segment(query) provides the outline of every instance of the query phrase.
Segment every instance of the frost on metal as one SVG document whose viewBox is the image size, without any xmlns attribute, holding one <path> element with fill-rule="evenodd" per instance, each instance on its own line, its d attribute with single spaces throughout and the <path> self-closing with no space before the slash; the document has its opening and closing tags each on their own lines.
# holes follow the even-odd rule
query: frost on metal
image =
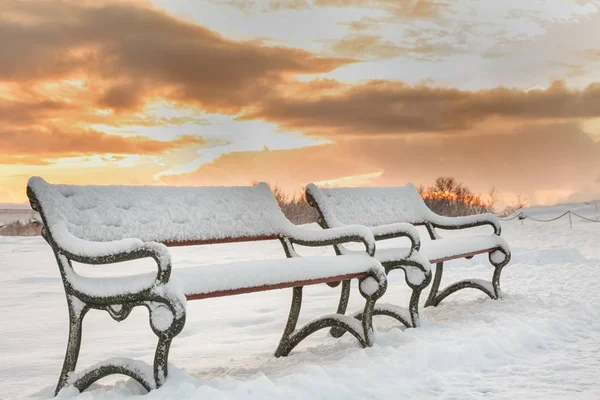
<svg viewBox="0 0 600 400">
<path fill-rule="evenodd" d="M 377 241 L 397 237 L 406 237 L 412 242 L 409 248 L 378 249 L 375 256 L 388 271 L 399 268 L 405 270 L 407 283 L 413 290 L 409 308 L 412 314 L 413 326 L 418 319 L 418 300 L 421 292 L 431 281 L 430 262 L 437 265 L 436 272 L 426 306 L 436 306 L 447 296 L 461 289 L 469 287 L 479 289 L 493 299 L 497 299 L 501 296 L 500 283 L 500 276 L 502 269 L 510 260 L 510 248 L 501 235 L 500 222 L 496 216 L 490 213 L 460 217 L 447 217 L 436 214 L 428 208 L 413 184 L 400 187 L 373 187 L 319 188 L 312 183 L 306 186 L 307 201 L 319 212 L 319 224 L 324 228 L 345 226 L 349 224 L 360 224 L 369 227 Z M 454 283 L 440 291 L 439 286 L 441 282 L 444 261 L 464 257 L 468 258 L 480 253 L 489 253 L 490 262 L 495 268 L 491 282 L 484 284 L 480 280 L 468 279 Z M 456 230 L 473 227 L 487 225 L 494 229 L 491 235 L 475 235 L 457 238 L 443 238 L 436 229 Z M 424 225 L 432 241 L 421 242 L 414 225 Z M 353 253 L 343 246 L 336 246 L 336 250 L 340 255 Z M 341 296 L 340 309 L 345 310 L 346 296 Z M 402 322 L 402 315 L 398 314 L 396 318 Z"/>
<path fill-rule="evenodd" d="M 83 391 L 95 381 L 110 374 L 124 374 L 133 378 L 149 390 L 160 387 L 168 375 L 167 362 L 171 341 L 184 327 L 186 316 L 186 299 L 197 299 L 289 287 L 294 287 L 291 310 L 275 356 L 285 356 L 300 342 L 315 331 L 329 327 L 353 334 L 362 346 L 369 346 L 373 343 L 371 322 L 376 300 L 384 294 L 387 284 L 385 269 L 375 257 L 375 236 L 369 228 L 357 224 L 321 230 L 313 230 L 295 226 L 284 216 L 268 186 L 263 183 L 250 187 L 149 187 L 52 185 L 34 176 L 28 182 L 27 192 L 32 208 L 40 213 L 44 225 L 43 236 L 53 250 L 60 270 L 66 294 L 70 320 L 68 345 L 56 392 L 70 384 Z M 106 311 L 114 320 L 123 321 L 138 305 L 148 308 L 150 327 L 159 339 L 152 367 L 133 360 L 117 359 L 106 360 L 79 373 L 75 373 L 81 344 L 82 320 L 90 309 Z M 189 267 L 173 272 L 167 246 L 279 239 L 286 255 L 285 259 Z M 339 313 L 321 317 L 297 329 L 303 286 L 318 283 L 348 282 L 353 278 L 359 279 L 359 291 L 366 301 L 360 320 Z M 89 277 L 78 275 L 71 262 L 99 265 L 117 263 L 147 257 L 153 258 L 157 267 L 156 272 L 122 277 Z M 365 249 L 357 254 L 301 257 L 294 248 L 294 244 L 309 246 L 341 245 L 348 242 L 361 242 Z"/>
</svg>

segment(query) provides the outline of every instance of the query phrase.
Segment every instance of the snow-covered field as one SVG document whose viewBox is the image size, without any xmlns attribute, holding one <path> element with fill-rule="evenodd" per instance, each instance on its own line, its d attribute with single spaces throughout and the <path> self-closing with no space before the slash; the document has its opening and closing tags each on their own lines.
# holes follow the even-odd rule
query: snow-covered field
<svg viewBox="0 0 600 400">
<path fill-rule="evenodd" d="M 137 397 L 148 399 L 217 399 L 240 398 L 335 399 L 340 398 L 373 399 L 600 399 L 600 224 L 574 220 L 572 230 L 566 218 L 550 223 L 512 221 L 503 223 L 504 234 L 513 251 L 512 261 L 503 271 L 502 282 L 505 298 L 495 302 L 476 290 L 463 290 L 446 299 L 439 307 L 422 309 L 422 327 L 405 330 L 391 319 L 376 317 L 376 345 L 362 350 L 349 334 L 337 340 L 320 331 L 298 346 L 288 358 L 275 359 L 272 355 L 285 323 L 291 297 L 291 289 L 190 302 L 186 327 L 173 343 L 170 358 L 170 375 L 165 386 L 147 395 L 137 383 L 120 376 L 108 377 L 81 394 L 72 388 L 63 390 L 59 396 L 86 399 L 111 399 Z M 0 399 L 51 398 L 62 365 L 68 329 L 66 304 L 58 270 L 48 245 L 40 238 L 0 237 Z M 148 325 L 146 310 L 138 309 L 125 321 L 117 324 L 104 312 L 90 312 L 85 320 L 80 369 L 113 355 L 152 361 L 155 338 Z M 283 256 L 278 241 L 259 244 L 234 244 L 172 249 L 175 269 L 195 264 Z M 335 310 L 339 290 L 322 285 L 307 288 L 302 319 L 306 320 Z M 492 269 L 484 255 L 448 263 L 444 281 L 470 276 L 490 278 Z M 126 274 L 152 268 L 151 262 L 141 262 L 103 267 L 80 267 L 84 274 L 97 275 L 108 273 Z M 393 273 L 384 301 L 406 306 L 409 294 L 400 271 Z M 529 210 L 540 218 L 560 215 L 564 206 Z M 600 214 L 593 205 L 576 205 L 578 213 L 600 220 Z M 352 309 L 360 307 L 361 297 L 353 290 Z M 394 245 L 394 241 L 380 243 L 380 247 Z"/>
</svg>

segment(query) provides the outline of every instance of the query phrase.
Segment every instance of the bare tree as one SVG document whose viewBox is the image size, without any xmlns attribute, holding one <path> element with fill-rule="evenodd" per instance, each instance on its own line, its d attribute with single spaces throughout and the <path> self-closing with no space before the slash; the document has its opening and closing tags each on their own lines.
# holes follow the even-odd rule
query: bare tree
<svg viewBox="0 0 600 400">
<path fill-rule="evenodd" d="M 270 188 L 282 211 L 290 221 L 296 224 L 304 224 L 316 222 L 318 215 L 316 210 L 307 203 L 304 187 L 300 189 L 300 194 L 287 195 L 278 184 L 267 183 Z M 252 181 L 253 186 L 258 181 Z"/>
<path fill-rule="evenodd" d="M 521 195 L 522 194 L 518 194 L 517 193 L 516 198 L 513 202 L 507 206 L 506 206 L 504 210 L 498 214 L 501 217 L 505 217 L 509 216 L 513 214 L 517 211 L 522 209 L 526 207 L 528 203 L 527 202 L 527 198 Z"/>
<path fill-rule="evenodd" d="M 475 194 L 467 187 L 453 177 L 447 177 L 443 176 L 436 179 L 433 186 L 430 186 L 425 189 L 423 186 L 419 186 L 419 192 L 430 209 L 439 214 L 449 216 L 457 216 L 475 214 L 485 212 L 491 212 L 497 201 L 497 195 L 495 189 L 490 190 L 489 195 L 490 199 L 487 202 L 482 199 L 481 195 Z"/>
<path fill-rule="evenodd" d="M 497 191 L 495 187 L 492 187 L 488 192 L 488 199 L 486 203 L 486 207 L 489 211 L 490 212 L 494 212 L 496 206 L 498 202 L 498 195 Z"/>
</svg>

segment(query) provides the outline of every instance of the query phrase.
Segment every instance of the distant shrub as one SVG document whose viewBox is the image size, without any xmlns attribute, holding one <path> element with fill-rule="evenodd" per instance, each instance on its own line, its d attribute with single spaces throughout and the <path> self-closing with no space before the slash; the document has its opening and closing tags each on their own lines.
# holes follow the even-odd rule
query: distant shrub
<svg viewBox="0 0 600 400">
<path fill-rule="evenodd" d="M 277 184 L 272 184 L 268 183 L 268 184 L 284 215 L 294 224 L 305 224 L 317 222 L 318 214 L 315 208 L 311 207 L 306 200 L 304 188 L 300 190 L 300 194 L 287 195 Z M 253 186 L 257 182 L 252 182 Z"/>
<path fill-rule="evenodd" d="M 458 182 L 452 177 L 438 177 L 433 186 L 426 187 L 420 186 L 418 189 L 428 207 L 438 214 L 448 216 L 461 216 L 489 212 L 494 213 L 499 217 L 506 217 L 527 206 L 527 199 L 519 194 L 513 202 L 505 207 L 502 211 L 496 213 L 495 209 L 497 202 L 497 192 L 495 188 L 489 190 L 487 197 L 471 192 L 469 188 Z"/>
<path fill-rule="evenodd" d="M 35 220 L 31 220 L 27 222 L 23 222 L 18 220 L 16 221 L 10 222 L 5 225 L 0 227 L 0 236 L 36 236 L 41 234 L 42 224 L 40 221 Z"/>
<path fill-rule="evenodd" d="M 491 189 L 488 194 L 488 198 L 486 201 L 481 195 L 473 193 L 470 189 L 459 182 L 453 177 L 438 177 L 433 186 L 425 187 L 421 185 L 418 189 L 424 201 L 431 210 L 438 214 L 451 217 L 477 214 L 487 212 L 493 212 L 497 201 L 497 194 L 495 189 Z"/>
</svg>

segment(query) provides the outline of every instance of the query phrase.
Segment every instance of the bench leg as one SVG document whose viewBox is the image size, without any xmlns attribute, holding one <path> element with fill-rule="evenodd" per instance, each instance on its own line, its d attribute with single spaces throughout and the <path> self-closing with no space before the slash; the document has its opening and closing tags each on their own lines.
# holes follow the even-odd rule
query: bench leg
<svg viewBox="0 0 600 400">
<path fill-rule="evenodd" d="M 68 298 L 70 321 L 69 340 L 62 371 L 55 392 L 55 396 L 64 387 L 72 385 L 82 392 L 99 379 L 114 374 L 120 374 L 128 376 L 134 379 L 148 391 L 160 387 L 165 381 L 168 374 L 168 357 L 171 341 L 183 328 L 185 321 L 185 313 L 178 318 L 173 305 L 161 298 L 151 298 L 151 300 L 126 302 L 116 305 L 103 305 L 84 303 L 70 294 Z M 91 308 L 108 311 L 110 316 L 117 321 L 125 320 L 135 306 L 145 306 L 149 311 L 150 324 L 153 331 L 158 337 L 158 342 L 155 353 L 153 367 L 148 366 L 145 362 L 141 361 L 121 358 L 112 358 L 101 362 L 79 373 L 74 373 L 80 349 L 82 333 L 82 322 L 85 315 Z"/>
<path fill-rule="evenodd" d="M 425 307 L 433 306 L 437 306 L 439 302 L 436 302 L 436 297 L 439 291 L 439 288 L 441 281 L 443 273 L 443 262 L 436 263 L 436 268 L 434 277 L 428 298 L 425 303 Z"/>
<path fill-rule="evenodd" d="M 420 296 L 424 288 L 428 286 L 431 281 L 431 272 L 428 267 L 422 265 L 417 262 L 409 262 L 402 265 L 392 265 L 386 268 L 387 274 L 395 269 L 403 269 L 406 283 L 412 291 L 408 309 L 391 304 L 377 304 L 373 311 L 373 316 L 382 315 L 388 316 L 397 320 L 407 328 L 420 327 L 419 306 Z M 338 308 L 338 314 L 345 314 L 350 294 L 350 282 L 348 281 L 347 287 L 342 287 L 342 291 Z M 411 282 L 406 268 L 412 267 L 418 268 L 422 274 L 422 280 L 419 282 Z M 337 328 L 332 328 L 330 334 L 334 337 L 340 337 L 347 331 Z M 358 319 L 362 319 L 362 312 L 353 313 L 353 316 Z"/>
<path fill-rule="evenodd" d="M 402 323 L 408 328 L 420 327 L 419 306 L 420 296 L 422 292 L 431 282 L 431 271 L 428 262 L 426 266 L 417 261 L 409 260 L 400 265 L 392 264 L 385 269 L 389 272 L 395 269 L 403 269 L 405 274 L 405 280 L 412 292 L 409 302 L 408 310 L 394 305 L 385 305 L 381 304 L 376 307 L 375 315 L 385 315 L 393 317 Z"/>
<path fill-rule="evenodd" d="M 440 302 L 453 293 L 466 288 L 471 288 L 478 289 L 486 294 L 492 299 L 496 300 L 501 298 L 500 279 L 502 268 L 507 265 L 510 260 L 510 254 L 505 253 L 500 248 L 489 254 L 489 258 L 491 263 L 494 267 L 493 277 L 491 282 L 479 279 L 467 279 L 456 282 L 448 286 L 440 291 L 439 288 L 443 273 L 443 262 L 437 263 L 434 279 L 432 285 L 425 307 L 433 306 L 437 306 Z"/>
<path fill-rule="evenodd" d="M 420 285 L 415 285 L 408 281 L 408 275 L 406 279 L 407 285 L 412 289 L 412 293 L 409 302 L 410 326 L 405 324 L 407 328 L 420 326 L 419 306 L 420 296 L 424 288 L 425 288 L 430 284 L 431 280 L 431 272 L 428 268 L 423 281 Z M 399 319 L 400 315 L 394 317 L 404 323 L 403 321 Z"/>
<path fill-rule="evenodd" d="M 344 315 L 346 313 L 350 295 L 351 285 L 351 280 L 343 281 L 340 296 L 340 300 L 338 305 L 337 314 Z M 342 336 L 346 333 L 346 329 L 336 327 L 332 327 L 330 331 L 331 336 L 338 338 Z"/>
<path fill-rule="evenodd" d="M 370 276 L 360 280 L 359 287 L 361 293 L 365 299 L 365 306 L 363 310 L 363 319 L 359 321 L 351 316 L 347 316 L 342 314 L 333 314 L 318 318 L 308 323 L 296 331 L 296 326 L 300 312 L 302 297 L 302 291 L 303 287 L 297 287 L 293 289 L 293 297 L 289 317 L 278 347 L 275 352 L 275 357 L 287 356 L 300 342 L 313 333 L 321 329 L 329 327 L 337 328 L 350 333 L 356 338 L 362 347 L 367 347 L 371 346 L 373 342 L 372 331 L 372 318 L 376 300 L 384 294 L 387 287 L 387 281 L 385 276 Z M 342 285 L 347 285 L 345 281 Z"/>
<path fill-rule="evenodd" d="M 57 386 L 55 390 L 55 395 L 57 395 L 60 390 L 67 385 L 69 375 L 75 371 L 81 347 L 82 329 L 83 318 L 89 309 L 90 308 L 86 306 L 78 299 L 73 296 L 67 295 L 67 300 L 69 316 L 69 333 L 67 347 L 62 369 Z"/>
</svg>

